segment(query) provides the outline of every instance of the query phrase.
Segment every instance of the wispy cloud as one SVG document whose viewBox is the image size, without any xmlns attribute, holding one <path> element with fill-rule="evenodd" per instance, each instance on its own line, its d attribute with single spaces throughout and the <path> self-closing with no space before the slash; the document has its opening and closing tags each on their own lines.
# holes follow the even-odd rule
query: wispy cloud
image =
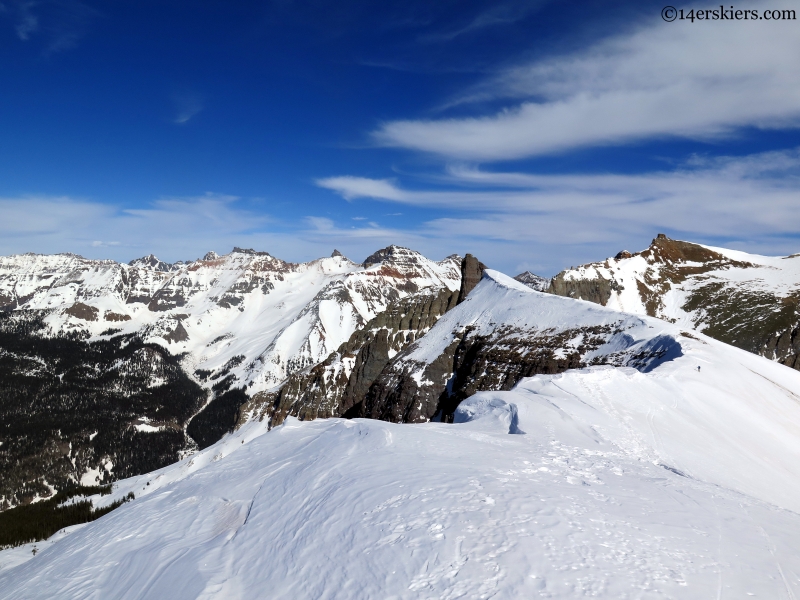
<svg viewBox="0 0 800 600">
<path fill-rule="evenodd" d="M 91 21 L 99 15 L 98 11 L 78 0 L 16 0 L 0 7 L 0 14 L 4 14 L 14 20 L 14 28 L 18 38 L 23 41 L 30 41 L 36 36 L 40 38 L 44 44 L 43 54 L 50 55 L 74 47 L 87 32 Z"/>
<path fill-rule="evenodd" d="M 353 201 L 362 198 L 446 210 L 450 216 L 429 220 L 418 229 L 419 236 L 461 246 L 464 239 L 487 247 L 487 255 L 496 257 L 500 264 L 523 264 L 527 254 L 547 253 L 549 258 L 540 262 L 549 271 L 565 266 L 561 259 L 568 255 L 590 260 L 604 257 L 610 250 L 630 246 L 635 239 L 647 240 L 660 230 L 692 240 L 722 243 L 779 254 L 800 251 L 800 216 L 795 209 L 800 192 L 800 150 L 766 153 L 740 158 L 694 159 L 677 170 L 628 175 L 537 175 L 509 172 L 495 172 L 453 167 L 442 180 L 451 184 L 451 189 L 405 189 L 392 181 L 342 177 L 319 180 L 317 184 Z"/>
<path fill-rule="evenodd" d="M 545 1 L 536 2 L 532 0 L 521 2 L 512 1 L 496 5 L 482 12 L 474 17 L 465 24 L 446 30 L 421 36 L 419 40 L 425 43 L 448 42 L 458 37 L 493 27 L 512 24 L 521 20 L 537 10 Z"/>
<path fill-rule="evenodd" d="M 27 41 L 32 33 L 38 29 L 39 25 L 38 17 L 31 10 L 36 6 L 37 2 L 24 2 L 19 5 L 18 12 L 18 20 L 15 29 L 18 36 L 22 41 Z"/>
<path fill-rule="evenodd" d="M 259 249 L 290 261 L 305 261 L 329 255 L 337 247 L 352 259 L 361 260 L 380 248 L 396 243 L 419 249 L 434 257 L 442 258 L 453 251 L 441 249 L 438 242 L 409 231 L 381 227 L 375 222 L 358 223 L 359 227 L 343 227 L 328 217 L 310 216 L 299 221 L 284 222 L 265 214 L 263 205 L 228 195 L 210 193 L 200 196 L 159 199 L 142 208 L 134 209 L 70 197 L 34 196 L 0 199 L 0 255 L 30 252 L 44 253 L 73 252 L 92 258 L 111 258 L 125 262 L 151 252 L 168 261 L 193 259 L 204 255 L 207 251 L 228 252 L 235 246 Z"/>
<path fill-rule="evenodd" d="M 441 176 L 435 189 L 410 189 L 395 181 L 349 177 L 325 178 L 318 183 L 355 202 L 384 202 L 415 207 L 413 224 L 384 217 L 371 221 L 312 214 L 301 221 L 284 222 L 265 214 L 263 204 L 221 194 L 159 199 L 143 207 L 131 208 L 65 197 L 0 198 L 0 254 L 71 251 L 93 257 L 126 260 L 152 252 L 165 260 L 192 259 L 212 250 L 227 252 L 234 246 L 253 247 L 296 262 L 328 255 L 336 247 L 357 261 L 391 243 L 409 246 L 437 260 L 453 253 L 473 252 L 485 263 L 512 274 L 527 269 L 547 275 L 568 266 L 609 256 L 622 249 L 639 250 L 660 231 L 675 237 L 769 254 L 788 254 L 800 251 L 800 215 L 796 210 L 800 192 L 800 149 L 731 158 L 694 158 L 676 170 L 629 175 L 544 175 L 453 167 Z"/>
<path fill-rule="evenodd" d="M 174 93 L 172 98 L 176 111 L 173 122 L 180 125 L 185 124 L 198 114 L 204 109 L 203 97 L 196 93 L 190 92 Z"/>
<path fill-rule="evenodd" d="M 792 128 L 800 126 L 800 75 L 794 57 L 800 55 L 800 29 L 795 21 L 703 22 L 701 27 L 685 22 L 664 23 L 655 11 L 650 20 L 625 33 L 572 54 L 541 60 L 503 71 L 460 96 L 459 102 L 506 99 L 513 103 L 506 109 L 493 114 L 463 118 L 388 121 L 372 133 L 376 144 L 437 154 L 444 157 L 484 162 L 528 157 L 594 145 L 620 144 L 649 138 L 674 137 L 709 139 L 731 136 L 741 127 Z M 765 2 L 753 2 L 751 8 L 764 10 Z"/>
</svg>

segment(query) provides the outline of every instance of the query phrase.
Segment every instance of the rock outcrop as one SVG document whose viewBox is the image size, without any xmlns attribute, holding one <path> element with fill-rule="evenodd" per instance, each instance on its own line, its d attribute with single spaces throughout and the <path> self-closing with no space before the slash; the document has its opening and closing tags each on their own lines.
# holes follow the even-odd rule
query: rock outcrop
<svg viewBox="0 0 800 600">
<path fill-rule="evenodd" d="M 582 299 L 623 311 L 654 316 L 668 321 L 684 323 L 722 341 L 800 370 L 800 256 L 767 257 L 720 249 L 672 239 L 659 233 L 646 250 L 634 254 L 621 252 L 614 258 L 563 271 L 554 278 L 548 291 L 558 295 Z"/>
<path fill-rule="evenodd" d="M 461 286 L 458 298 L 458 303 L 461 303 L 474 288 L 480 280 L 484 271 L 487 267 L 475 257 L 468 253 L 461 262 Z"/>
<path fill-rule="evenodd" d="M 461 304 L 440 319 L 430 332 L 392 359 L 372 385 L 365 399 L 363 409 L 356 415 L 398 422 L 422 422 L 432 419 L 449 421 L 459 403 L 478 391 L 511 389 L 520 379 L 538 374 L 552 374 L 591 365 L 625 365 L 646 370 L 658 362 L 680 356 L 680 345 L 672 336 L 659 337 L 657 331 L 644 333 L 652 325 L 614 311 L 594 309 L 549 295 L 535 294 L 527 287 L 497 272 L 486 271 L 483 280 Z M 628 331 L 638 330 L 639 340 Z"/>
</svg>

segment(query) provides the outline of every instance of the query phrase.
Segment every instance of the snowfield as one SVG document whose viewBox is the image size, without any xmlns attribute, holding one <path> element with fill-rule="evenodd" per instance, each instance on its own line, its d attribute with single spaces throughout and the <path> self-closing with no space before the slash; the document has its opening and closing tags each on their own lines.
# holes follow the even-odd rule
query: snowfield
<svg viewBox="0 0 800 600">
<path fill-rule="evenodd" d="M 111 495 L 95 499 L 100 506 L 134 491 L 136 499 L 98 520 L 59 537 L 22 565 L 18 550 L 0 552 L 0 599 L 289 598 L 745 598 L 790 599 L 800 598 L 800 373 L 709 338 L 647 317 L 635 317 L 637 326 L 629 330 L 637 336 L 672 337 L 681 350 L 651 369 L 595 367 L 524 379 L 510 392 L 480 392 L 459 405 L 454 424 L 431 423 L 404 425 L 368 420 L 331 419 L 300 422 L 292 418 L 268 432 L 265 422 L 253 421 L 209 448 L 159 471 L 119 482 Z M 524 292 L 527 315 L 540 298 L 552 321 L 587 322 L 619 313 L 585 302 L 543 295 L 491 273 L 465 302 L 439 321 L 431 333 L 484 299 L 488 307 L 505 310 L 499 299 Z"/>
<path fill-rule="evenodd" d="M 597 368 L 526 379 L 512 392 L 479 393 L 461 405 L 456 424 L 398 425 L 375 421 L 333 419 L 302 423 L 292 419 L 270 432 L 254 422 L 192 458 L 152 474 L 120 482 L 113 498 L 133 489 L 140 498 L 72 534 L 0 577 L 0 598 L 234 598 L 509 597 L 709 598 L 734 597 L 794 598 L 800 591 L 800 519 L 798 505 L 800 408 L 792 390 L 800 390 L 799 373 L 709 340 L 681 340 L 685 355 L 646 374 L 631 369 Z"/>
</svg>

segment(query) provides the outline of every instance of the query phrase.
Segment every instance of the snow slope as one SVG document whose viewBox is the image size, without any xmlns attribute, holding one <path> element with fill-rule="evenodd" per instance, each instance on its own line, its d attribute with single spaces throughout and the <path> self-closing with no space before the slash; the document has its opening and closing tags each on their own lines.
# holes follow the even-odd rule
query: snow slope
<svg viewBox="0 0 800 600">
<path fill-rule="evenodd" d="M 674 324 L 618 314 L 637 343 L 671 335 L 682 352 L 647 368 L 598 366 L 524 379 L 510 392 L 480 392 L 459 405 L 454 424 L 432 423 L 402 425 L 378 421 L 330 419 L 300 422 L 292 418 L 268 432 L 265 423 L 252 422 L 189 459 L 150 474 L 116 483 L 114 493 L 97 501 L 104 504 L 133 490 L 138 499 L 50 545 L 29 561 L 0 573 L 0 598 L 456 598 L 460 597 L 533 598 L 798 598 L 800 586 L 800 373 L 693 332 L 685 337 Z M 491 272 L 463 304 L 444 316 L 431 331 L 482 302 L 487 325 L 505 310 L 505 322 L 555 324 L 565 320 L 596 323 L 614 312 L 588 303 L 541 294 Z M 516 314 L 508 297 L 521 296 Z"/>
<path fill-rule="evenodd" d="M 800 255 L 769 257 L 675 240 L 659 235 L 646 250 L 632 255 L 625 252 L 601 262 L 592 263 L 563 271 L 553 278 L 550 290 L 557 294 L 593 301 L 617 310 L 658 317 L 686 327 L 700 330 L 715 338 L 800 369 L 800 333 L 797 328 L 800 321 Z"/>
<path fill-rule="evenodd" d="M 47 321 L 53 331 L 85 330 L 96 338 L 111 329 L 119 333 L 139 333 L 147 341 L 161 344 L 174 353 L 188 353 L 187 368 L 209 373 L 208 386 L 218 377 L 230 374 L 252 394 L 277 387 L 291 374 L 322 361 L 361 326 L 398 299 L 416 295 L 435 295 L 443 289 L 458 290 L 460 283 L 460 257 L 453 256 L 436 263 L 407 248 L 391 246 L 370 257 L 371 263 L 357 264 L 338 254 L 306 263 L 289 263 L 262 252 L 238 249 L 221 257 L 212 252 L 200 260 L 169 265 L 151 255 L 127 265 L 109 261 L 88 260 L 73 254 L 0 256 L 0 309 L 48 310 Z"/>
</svg>

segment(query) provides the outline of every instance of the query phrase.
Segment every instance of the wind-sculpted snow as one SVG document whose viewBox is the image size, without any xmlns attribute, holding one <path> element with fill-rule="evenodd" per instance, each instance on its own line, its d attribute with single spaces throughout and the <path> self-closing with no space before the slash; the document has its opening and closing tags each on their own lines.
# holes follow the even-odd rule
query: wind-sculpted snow
<svg viewBox="0 0 800 600">
<path fill-rule="evenodd" d="M 800 255 L 768 257 L 669 239 L 661 233 L 649 248 L 637 254 L 622 252 L 614 258 L 565 270 L 553 278 L 549 289 L 551 293 L 587 300 L 622 311 L 658 317 L 685 327 L 700 330 L 712 337 L 800 370 Z"/>
<path fill-rule="evenodd" d="M 20 551 L 0 551 L 0 598 L 172 598 L 583 598 L 797 598 L 800 584 L 800 373 L 697 334 L 679 337 L 682 354 L 646 372 L 628 367 L 593 367 L 523 379 L 512 391 L 479 392 L 457 407 L 454 423 L 403 425 L 379 421 L 330 419 L 300 422 L 292 418 L 268 432 L 266 422 L 253 422 L 189 459 L 150 474 L 119 482 L 100 505 L 134 491 L 137 499 L 50 544 L 19 567 Z"/>
</svg>

